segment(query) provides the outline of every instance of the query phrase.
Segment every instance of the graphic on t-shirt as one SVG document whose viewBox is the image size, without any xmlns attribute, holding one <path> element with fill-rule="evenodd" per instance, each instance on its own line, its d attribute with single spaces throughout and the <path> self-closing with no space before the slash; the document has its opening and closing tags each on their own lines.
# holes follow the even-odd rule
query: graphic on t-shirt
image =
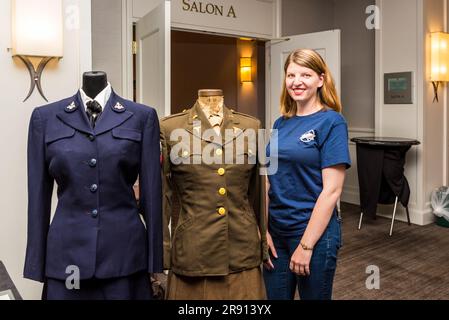
<svg viewBox="0 0 449 320">
<path fill-rule="evenodd" d="M 314 141 L 316 137 L 315 131 L 313 130 L 311 130 L 306 133 L 305 133 L 300 137 L 300 141 L 305 142 L 303 143 L 308 143 Z"/>
</svg>

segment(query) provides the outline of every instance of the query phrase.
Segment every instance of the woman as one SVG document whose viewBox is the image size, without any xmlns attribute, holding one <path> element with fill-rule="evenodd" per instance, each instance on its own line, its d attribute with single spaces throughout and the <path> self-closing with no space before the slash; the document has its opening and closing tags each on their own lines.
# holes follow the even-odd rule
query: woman
<svg viewBox="0 0 449 320">
<path fill-rule="evenodd" d="M 268 299 L 293 299 L 297 286 L 301 300 L 330 300 L 337 259 L 337 252 L 341 245 L 341 228 L 336 208 L 344 183 L 345 171 L 351 164 L 348 147 L 347 125 L 341 114 L 341 106 L 330 71 L 319 54 L 312 50 L 301 49 L 291 53 L 285 62 L 285 78 L 281 100 L 281 109 L 282 117 L 275 122 L 272 139 L 277 139 L 278 149 L 278 169 L 276 173 L 268 177 L 268 190 L 269 210 L 267 238 L 271 258 L 264 265 L 264 278 Z M 267 154 L 270 156 L 270 145 Z"/>
</svg>

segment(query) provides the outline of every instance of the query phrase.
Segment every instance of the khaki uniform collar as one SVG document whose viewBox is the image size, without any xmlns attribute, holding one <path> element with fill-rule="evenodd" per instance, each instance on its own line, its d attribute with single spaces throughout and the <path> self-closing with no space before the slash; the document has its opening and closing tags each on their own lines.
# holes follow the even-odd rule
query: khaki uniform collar
<svg viewBox="0 0 449 320">
<path fill-rule="evenodd" d="M 198 102 L 196 102 L 194 106 L 188 111 L 188 126 L 186 130 L 195 136 L 207 142 L 214 143 L 211 139 L 203 139 L 202 133 L 206 130 L 210 129 L 215 132 L 207 119 Z M 225 130 L 230 129 L 235 131 L 237 129 L 236 125 L 240 123 L 238 118 L 231 110 L 224 106 L 223 109 L 223 122 L 221 128 L 221 133 L 222 139 L 225 139 Z M 194 125 L 198 122 L 201 126 L 201 130 Z M 230 141 L 226 143 L 223 140 L 223 144 L 229 143 Z M 241 134 L 244 130 L 240 130 Z"/>
<path fill-rule="evenodd" d="M 212 128 L 206 116 L 202 110 L 198 102 L 196 102 L 194 106 L 188 111 L 189 115 L 188 125 L 192 125 L 195 120 L 201 122 L 202 127 L 207 129 Z M 232 124 L 239 124 L 239 119 L 235 116 L 233 112 L 225 106 L 223 106 L 223 121 L 222 128 L 227 129 L 232 129 Z"/>
</svg>

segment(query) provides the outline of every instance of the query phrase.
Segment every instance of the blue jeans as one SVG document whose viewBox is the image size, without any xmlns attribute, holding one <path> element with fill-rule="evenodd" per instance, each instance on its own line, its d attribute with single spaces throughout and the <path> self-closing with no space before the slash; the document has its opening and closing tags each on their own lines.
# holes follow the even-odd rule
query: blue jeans
<svg viewBox="0 0 449 320">
<path fill-rule="evenodd" d="M 270 300 L 293 300 L 297 286 L 301 300 L 331 300 L 333 283 L 337 262 L 337 257 L 338 251 L 341 246 L 341 223 L 339 218 L 334 214 L 327 228 L 320 239 L 315 245 L 310 264 L 310 276 L 296 276 L 289 268 L 290 260 L 292 255 L 299 245 L 302 235 L 295 237 L 284 237 L 274 234 L 271 235 L 279 258 L 275 259 L 271 255 L 271 259 L 274 266 L 274 270 L 268 270 L 264 268 L 264 279 L 267 292 L 267 298 Z"/>
</svg>

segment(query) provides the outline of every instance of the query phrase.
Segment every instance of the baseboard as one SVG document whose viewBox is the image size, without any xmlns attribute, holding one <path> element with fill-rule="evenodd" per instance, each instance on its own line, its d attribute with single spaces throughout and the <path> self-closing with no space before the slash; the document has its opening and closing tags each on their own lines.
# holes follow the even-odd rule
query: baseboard
<svg viewBox="0 0 449 320">
<path fill-rule="evenodd" d="M 433 213 L 431 208 L 427 208 L 423 210 L 420 210 L 416 208 L 409 207 L 410 219 L 412 224 L 423 226 L 434 223 L 436 219 Z M 377 215 L 386 218 L 391 219 L 394 207 L 393 205 L 378 205 L 377 211 Z M 407 222 L 406 211 L 402 206 L 403 205 L 398 204 L 398 207 L 396 213 L 395 220 L 405 222 Z"/>
<path fill-rule="evenodd" d="M 432 211 L 431 207 L 427 207 L 423 210 L 420 210 L 409 205 L 409 210 L 411 223 L 416 225 L 423 226 L 434 223 L 436 218 Z M 348 185 L 343 192 L 341 198 L 341 202 L 343 202 L 359 206 L 360 204 L 359 200 L 359 196 L 357 188 L 352 187 Z M 384 205 L 378 204 L 377 209 L 377 215 L 391 220 L 394 207 L 394 205 Z M 404 207 L 399 203 L 396 212 L 395 221 L 407 222 L 406 211 Z"/>
</svg>

